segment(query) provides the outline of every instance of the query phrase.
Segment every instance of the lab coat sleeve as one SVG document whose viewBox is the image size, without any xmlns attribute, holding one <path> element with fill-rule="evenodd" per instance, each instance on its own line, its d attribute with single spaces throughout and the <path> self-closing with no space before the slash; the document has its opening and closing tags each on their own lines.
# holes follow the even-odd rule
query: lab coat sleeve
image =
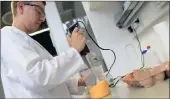
<svg viewBox="0 0 170 99">
<path fill-rule="evenodd" d="M 82 95 L 84 93 L 85 89 L 85 87 L 83 86 L 79 86 L 78 88 L 78 78 L 74 77 L 70 78 L 72 79 L 69 79 L 66 83 L 69 90 L 72 95 Z"/>
<path fill-rule="evenodd" d="M 81 57 L 78 52 L 74 48 L 70 48 L 66 51 L 55 57 L 51 59 L 43 59 L 33 48 L 26 44 L 22 44 L 17 46 L 13 44 L 10 44 L 12 49 L 6 49 L 7 53 L 11 56 L 7 57 L 8 61 L 10 61 L 10 64 L 12 64 L 12 68 L 16 75 L 18 79 L 25 87 L 27 89 L 34 91 L 40 92 L 47 91 L 62 83 L 64 83 L 77 72 L 78 72 L 82 69 L 87 67 L 86 66 L 83 61 Z"/>
</svg>

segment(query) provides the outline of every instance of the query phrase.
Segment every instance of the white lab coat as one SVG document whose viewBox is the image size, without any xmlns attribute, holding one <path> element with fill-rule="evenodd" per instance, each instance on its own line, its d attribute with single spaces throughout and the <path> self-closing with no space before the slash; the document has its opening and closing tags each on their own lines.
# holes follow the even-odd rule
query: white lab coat
<svg viewBox="0 0 170 99">
<path fill-rule="evenodd" d="M 62 98 L 71 98 L 71 95 L 81 93 L 83 90 L 83 88 L 77 88 L 78 82 L 77 78 L 73 78 L 73 75 L 77 72 L 84 68 L 87 68 L 78 52 L 73 48 L 69 48 L 69 49 L 58 56 L 56 57 L 52 57 L 46 49 L 45 49 L 37 42 L 30 37 L 25 33 L 14 27 L 8 26 L 1 29 L 1 75 L 5 96 L 7 98 Z M 78 90 L 81 89 L 82 91 Z"/>
</svg>

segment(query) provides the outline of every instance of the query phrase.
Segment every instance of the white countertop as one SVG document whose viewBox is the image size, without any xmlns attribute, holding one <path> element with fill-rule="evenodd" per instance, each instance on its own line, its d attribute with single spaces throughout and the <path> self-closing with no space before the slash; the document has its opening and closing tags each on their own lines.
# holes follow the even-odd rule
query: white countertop
<svg viewBox="0 0 170 99">
<path fill-rule="evenodd" d="M 116 87 L 112 88 L 111 89 L 112 93 L 111 96 L 105 97 L 108 98 L 169 98 L 169 80 L 167 80 L 163 82 L 155 85 L 149 88 L 138 88 L 128 87 L 125 83 L 121 82 L 118 83 Z M 89 98 L 89 96 L 86 92 L 84 95 L 78 96 L 74 96 L 74 98 Z"/>
<path fill-rule="evenodd" d="M 155 85 L 149 88 L 142 88 L 126 87 L 128 86 L 124 83 L 120 82 L 116 87 L 111 89 L 112 91 L 112 97 L 115 98 L 169 98 L 169 80 L 167 80 L 163 82 Z"/>
</svg>

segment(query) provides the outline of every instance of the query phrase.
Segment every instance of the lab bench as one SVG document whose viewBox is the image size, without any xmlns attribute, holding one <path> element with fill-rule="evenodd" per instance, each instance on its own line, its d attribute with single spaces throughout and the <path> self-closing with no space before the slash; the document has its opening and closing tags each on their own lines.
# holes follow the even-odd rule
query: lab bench
<svg viewBox="0 0 170 99">
<path fill-rule="evenodd" d="M 114 88 L 111 89 L 112 93 L 112 97 L 115 98 L 169 98 L 169 80 L 167 80 L 161 83 L 157 84 L 156 84 L 153 86 L 149 88 L 141 88 L 127 87 L 127 85 L 125 83 L 121 82 L 120 81 L 119 85 Z"/>
<path fill-rule="evenodd" d="M 118 83 L 116 87 L 112 88 L 111 89 L 111 95 L 110 95 L 106 97 L 104 97 L 104 99 L 107 98 L 169 98 L 169 80 L 167 80 L 163 82 L 155 85 L 149 88 L 140 88 L 128 87 L 125 83 L 121 82 Z M 80 96 L 73 96 L 73 98 L 89 98 L 89 95 L 87 93 L 87 92 L 82 95 Z"/>
</svg>

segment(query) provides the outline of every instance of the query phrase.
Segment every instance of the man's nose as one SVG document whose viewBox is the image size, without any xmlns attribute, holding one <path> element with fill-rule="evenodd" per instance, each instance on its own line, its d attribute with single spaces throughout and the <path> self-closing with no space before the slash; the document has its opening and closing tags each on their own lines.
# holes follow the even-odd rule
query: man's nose
<svg viewBox="0 0 170 99">
<path fill-rule="evenodd" d="M 40 22 L 43 23 L 41 22 L 45 22 L 45 18 L 41 17 L 43 18 L 40 18 Z"/>
</svg>

